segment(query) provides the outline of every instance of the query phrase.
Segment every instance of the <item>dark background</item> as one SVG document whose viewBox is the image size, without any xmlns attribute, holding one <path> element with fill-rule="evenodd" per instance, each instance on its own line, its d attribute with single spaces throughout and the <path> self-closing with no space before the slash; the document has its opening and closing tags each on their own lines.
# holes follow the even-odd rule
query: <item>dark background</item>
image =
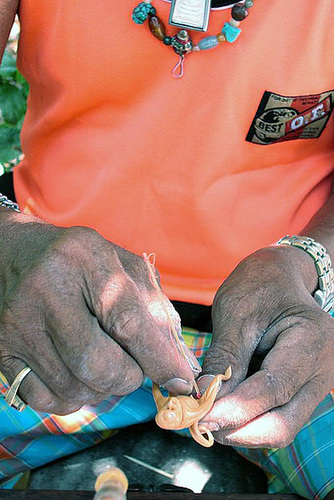
<svg viewBox="0 0 334 500">
<path fill-rule="evenodd" d="M 12 173 L 7 173 L 0 177 L 0 193 L 4 194 L 5 195 L 12 201 L 16 201 L 15 198 L 13 187 L 13 178 Z"/>
</svg>

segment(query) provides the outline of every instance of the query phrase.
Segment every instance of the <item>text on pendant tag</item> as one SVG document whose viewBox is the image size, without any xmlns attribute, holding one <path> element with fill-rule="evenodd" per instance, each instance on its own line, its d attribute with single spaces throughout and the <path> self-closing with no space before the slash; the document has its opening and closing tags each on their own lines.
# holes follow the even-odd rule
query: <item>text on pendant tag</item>
<svg viewBox="0 0 334 500">
<path fill-rule="evenodd" d="M 206 31 L 208 26 L 210 12 L 211 0 L 172 0 L 172 1 L 169 19 L 169 24 L 183 28 L 201 31 Z"/>
</svg>

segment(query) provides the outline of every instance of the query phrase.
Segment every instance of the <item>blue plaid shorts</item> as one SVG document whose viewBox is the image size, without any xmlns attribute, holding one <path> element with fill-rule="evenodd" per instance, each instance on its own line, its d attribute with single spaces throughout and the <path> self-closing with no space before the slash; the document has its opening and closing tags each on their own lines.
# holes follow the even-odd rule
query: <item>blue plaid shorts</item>
<svg viewBox="0 0 334 500">
<path fill-rule="evenodd" d="M 91 446 L 111 436 L 116 429 L 153 419 L 156 412 L 155 405 L 148 380 L 134 393 L 121 397 L 111 397 L 96 406 L 86 406 L 77 412 L 67 416 L 59 416 L 36 412 L 28 407 L 21 413 L 9 407 L 4 400 L 4 394 L 8 386 L 0 372 L 0 430 L 0 488 L 12 488 L 20 478 L 24 471 L 35 468 L 59 458 Z M 317 407 L 310 420 L 298 434 L 293 443 L 284 449 L 248 449 L 238 448 L 237 451 L 264 469 L 267 474 L 270 493 L 295 493 L 310 499 L 323 499 L 334 486 L 334 391 Z M 184 328 L 183 334 L 187 344 L 201 361 L 210 345 L 211 339 L 210 334 Z"/>
</svg>

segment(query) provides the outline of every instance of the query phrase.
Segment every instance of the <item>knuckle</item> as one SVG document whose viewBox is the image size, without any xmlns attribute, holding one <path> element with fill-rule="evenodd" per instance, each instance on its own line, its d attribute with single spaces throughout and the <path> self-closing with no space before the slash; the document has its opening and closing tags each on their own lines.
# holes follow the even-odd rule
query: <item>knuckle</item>
<svg viewBox="0 0 334 500">
<path fill-rule="evenodd" d="M 143 256 L 129 251 L 125 249 L 121 248 L 121 253 L 118 251 L 117 253 L 121 261 L 125 268 L 136 269 L 137 269 L 138 273 L 140 274 L 145 272 L 145 270 L 147 274 L 147 265 Z M 119 250 L 119 247 L 116 248 Z"/>
<path fill-rule="evenodd" d="M 122 319 L 126 320 L 128 315 L 138 313 L 140 299 L 138 291 L 134 283 L 125 274 L 121 269 L 121 272 L 115 273 L 111 276 L 109 270 L 109 280 L 103 291 L 96 296 L 95 301 L 95 307 L 103 321 L 104 325 L 111 329 L 120 323 L 122 327 Z"/>
<path fill-rule="evenodd" d="M 72 377 L 71 377 L 66 380 L 56 380 L 56 393 L 58 398 L 62 401 L 62 405 L 68 413 L 68 409 L 78 408 L 86 404 L 92 404 L 98 401 L 102 401 L 105 397 L 100 393 L 98 394 L 97 392 L 78 380 Z"/>
<path fill-rule="evenodd" d="M 135 298 L 127 297 L 127 299 L 123 301 L 110 311 L 106 321 L 106 323 L 108 330 L 114 332 L 113 338 L 114 336 L 116 339 L 120 338 L 125 342 L 136 342 L 136 339 L 140 336 L 140 332 L 143 326 L 143 312 L 141 304 Z"/>
<path fill-rule="evenodd" d="M 68 287 L 69 282 L 75 284 L 79 278 L 81 271 L 85 265 L 91 261 L 101 244 L 101 241 L 105 241 L 102 236 L 93 229 L 84 227 L 75 226 L 63 230 L 57 239 L 41 257 L 34 267 L 33 271 L 29 276 L 27 284 L 29 288 L 35 296 L 44 297 L 49 295 L 45 291 L 63 289 Z M 69 274 L 71 278 L 69 281 Z"/>
<path fill-rule="evenodd" d="M 76 384 L 72 385 L 66 385 L 65 387 L 60 385 L 57 386 L 57 394 L 66 405 L 75 405 L 84 404 L 90 402 L 91 398 L 91 393 L 92 391 L 80 384 Z"/>
<path fill-rule="evenodd" d="M 233 304 L 233 299 L 226 291 L 228 284 L 226 280 L 219 288 L 215 295 L 213 302 L 212 309 L 212 313 L 213 319 L 217 320 L 219 318 L 227 316 L 230 310 L 230 308 Z"/>
<path fill-rule="evenodd" d="M 117 253 L 120 260 L 126 272 L 133 278 L 135 277 L 136 281 L 141 287 L 146 288 L 150 282 L 150 288 L 152 288 L 153 284 L 150 279 L 149 269 L 149 265 L 151 262 L 150 257 L 146 258 L 141 255 L 137 255 L 122 248 L 117 247 Z M 160 276 L 159 272 L 154 265 L 154 274 L 158 282 L 160 281 Z"/>
<path fill-rule="evenodd" d="M 219 342 L 213 342 L 206 356 L 204 363 L 204 371 L 207 372 L 209 367 L 211 368 L 215 367 L 219 372 L 225 367 L 231 365 L 233 374 L 236 372 L 235 367 L 242 366 L 242 359 L 239 358 L 238 353 L 237 346 L 234 344 L 233 339 L 229 339 L 226 343 L 224 340 L 224 346 Z"/>
<path fill-rule="evenodd" d="M 49 413 L 54 413 L 57 406 L 56 401 L 52 399 L 51 395 L 41 390 L 32 389 L 26 396 L 22 396 L 25 402 L 32 408 L 37 411 Z"/>
<path fill-rule="evenodd" d="M 64 415 L 72 413 L 78 410 L 81 406 L 77 402 L 73 401 L 70 403 L 61 400 L 54 396 L 50 392 L 34 388 L 28 393 L 26 397 L 23 396 L 24 401 L 32 408 L 37 411 L 51 414 Z"/>
<path fill-rule="evenodd" d="M 88 242 L 95 243 L 97 239 L 103 239 L 101 235 L 94 229 L 89 227 L 79 226 L 72 226 L 67 228 L 63 235 L 63 242 L 67 242 L 71 244 L 73 242 L 85 244 Z"/>
<path fill-rule="evenodd" d="M 32 305 L 29 298 L 33 298 L 35 304 L 44 302 L 44 298 L 50 294 L 50 290 L 52 290 L 53 285 L 53 281 L 48 264 L 47 259 L 42 260 L 35 267 L 34 271 L 28 278 L 24 284 L 24 289 L 22 289 L 22 293 L 21 298 L 23 303 L 27 306 L 32 309 L 33 303 Z"/>
<path fill-rule="evenodd" d="M 105 395 L 123 395 L 134 391 L 140 386 L 143 376 L 140 367 L 133 362 L 129 361 L 128 356 L 119 349 L 109 353 L 102 357 L 96 353 L 94 346 L 87 346 L 85 358 L 80 360 L 73 368 L 77 377 L 83 382 L 83 386 L 76 396 L 76 401 L 90 402 L 98 397 Z M 72 400 L 67 393 L 66 400 Z"/>
<path fill-rule="evenodd" d="M 92 377 L 87 382 L 90 386 L 95 388 L 99 388 L 100 394 L 103 393 L 107 397 L 108 395 L 119 396 L 131 393 L 138 389 L 142 382 L 143 376 L 141 372 L 137 373 L 137 370 L 124 370 L 124 372 L 120 371 L 109 373 L 107 377 L 105 375 Z M 92 396 L 93 401 L 96 397 Z"/>
<path fill-rule="evenodd" d="M 91 258 L 92 254 L 96 252 L 96 247 L 100 246 L 101 242 L 105 241 L 101 235 L 98 232 L 91 228 L 78 226 L 74 226 L 66 229 L 62 234 L 59 241 L 59 245 L 55 246 L 54 251 L 54 255 L 59 257 L 62 261 L 65 258 L 80 265 L 78 258 L 81 259 L 86 256 Z"/>
<path fill-rule="evenodd" d="M 143 374 L 139 369 L 136 373 L 131 375 L 123 374 L 120 380 L 118 380 L 113 389 L 112 394 L 116 396 L 121 396 L 129 394 L 133 392 L 139 388 L 143 381 Z"/>
<path fill-rule="evenodd" d="M 126 309 L 117 314 L 116 318 L 116 322 L 114 325 L 114 329 L 120 331 L 122 339 L 126 342 L 135 342 L 141 329 L 142 321 L 139 312 L 134 309 L 130 310 Z"/>
<path fill-rule="evenodd" d="M 272 403 L 273 407 L 281 406 L 287 403 L 291 399 L 295 392 L 293 382 L 290 376 L 286 373 L 282 373 L 276 374 L 269 371 L 265 371 L 266 384 L 268 388 L 268 392 L 272 398 Z"/>
<path fill-rule="evenodd" d="M 110 388 L 108 392 L 114 395 L 118 395 L 119 396 L 131 393 L 132 392 L 139 388 L 143 380 L 143 374 L 138 365 L 129 370 L 120 371 L 114 378 L 112 387 Z"/>
</svg>

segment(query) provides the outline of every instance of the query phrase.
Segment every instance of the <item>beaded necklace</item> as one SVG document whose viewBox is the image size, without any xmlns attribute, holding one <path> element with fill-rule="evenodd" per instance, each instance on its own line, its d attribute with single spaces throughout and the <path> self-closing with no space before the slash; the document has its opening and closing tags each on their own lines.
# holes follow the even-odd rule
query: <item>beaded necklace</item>
<svg viewBox="0 0 334 500">
<path fill-rule="evenodd" d="M 203 37 L 197 44 L 194 44 L 189 34 L 187 29 L 182 29 L 172 36 L 166 35 L 165 27 L 162 21 L 156 14 L 156 8 L 151 4 L 152 0 L 144 0 L 133 9 L 132 18 L 136 24 L 143 24 L 147 19 L 150 30 L 154 37 L 161 41 L 167 46 L 171 46 L 179 57 L 179 59 L 172 71 L 174 77 L 179 78 L 183 76 L 184 72 L 184 60 L 186 55 L 192 52 L 196 52 L 208 50 L 216 47 L 225 42 L 231 43 L 235 42 L 241 33 L 240 23 L 248 16 L 249 10 L 254 4 L 254 0 L 245 0 L 244 3 L 235 3 L 231 9 L 231 19 L 225 23 L 220 32 L 216 35 Z M 171 12 L 169 23 L 178 26 L 183 25 L 171 21 L 172 11 Z M 206 31 L 206 27 L 202 28 L 194 28 L 202 31 Z"/>
</svg>

